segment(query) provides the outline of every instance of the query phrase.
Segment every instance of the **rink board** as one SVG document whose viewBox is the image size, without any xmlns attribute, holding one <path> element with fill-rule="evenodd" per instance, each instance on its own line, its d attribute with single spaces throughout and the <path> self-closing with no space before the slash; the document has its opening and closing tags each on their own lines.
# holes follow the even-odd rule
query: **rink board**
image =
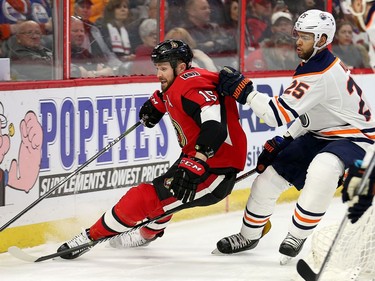
<svg viewBox="0 0 375 281">
<path fill-rule="evenodd" d="M 14 163 L 18 164 L 17 175 L 23 180 L 22 184 L 12 182 L 10 176 L 4 187 L 0 186 L 0 224 L 3 225 L 24 209 L 68 177 L 89 159 L 123 132 L 137 122 L 139 109 L 152 92 L 159 87 L 159 83 L 135 83 L 131 84 L 102 85 L 52 88 L 28 90 L 0 91 L 0 113 L 3 137 L 7 137 L 10 141 L 9 149 L 0 160 L 0 169 L 2 173 L 14 173 Z M 180 153 L 173 127 L 167 115 L 155 128 L 150 129 L 140 126 L 103 155 L 91 163 L 76 176 L 65 183 L 0 233 L 0 252 L 6 251 L 8 247 L 14 245 L 22 247 L 34 246 L 52 240 L 63 240 L 85 227 L 95 222 L 101 214 L 115 204 L 130 187 L 142 182 L 149 182 L 154 178 L 164 173 Z M 254 115 L 248 107 L 239 105 L 240 121 L 248 139 L 248 148 L 245 171 L 253 169 L 264 142 L 273 136 L 283 134 L 287 128 L 271 128 Z M 230 198 L 214 206 L 186 211 L 174 216 L 176 220 L 241 209 L 245 206 L 253 176 L 237 184 Z M 255 88 L 272 96 L 281 94 L 291 81 L 289 77 L 266 78 L 253 79 Z M 41 142 L 32 154 L 26 156 L 22 147 L 25 142 L 22 128 L 31 115 L 34 119 L 34 129 L 40 127 L 36 137 Z M 375 75 L 357 75 L 357 82 L 365 92 L 371 93 L 371 85 Z M 289 199 L 296 199 L 295 191 L 288 191 L 284 196 Z M 371 104 L 375 104 L 375 97 L 369 96 Z M 29 171 L 35 171 L 35 167 L 40 167 L 34 175 Z"/>
</svg>

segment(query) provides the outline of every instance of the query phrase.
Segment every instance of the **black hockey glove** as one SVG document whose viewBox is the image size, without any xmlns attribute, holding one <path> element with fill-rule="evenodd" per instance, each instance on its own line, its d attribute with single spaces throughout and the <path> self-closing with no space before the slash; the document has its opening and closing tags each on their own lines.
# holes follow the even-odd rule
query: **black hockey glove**
<svg viewBox="0 0 375 281">
<path fill-rule="evenodd" d="M 155 126 L 161 119 L 164 115 L 165 114 L 161 112 L 153 105 L 152 100 L 155 102 L 161 102 L 161 99 L 156 100 L 157 97 L 158 99 L 158 93 L 156 91 L 152 97 L 144 103 L 140 110 L 139 115 L 140 120 L 142 120 L 142 122 L 146 127 L 151 128 Z M 155 99 L 155 94 L 156 96 L 156 98 Z"/>
<path fill-rule="evenodd" d="M 174 175 L 171 183 L 169 188 L 175 198 L 182 201 L 184 203 L 189 202 L 194 200 L 198 184 L 203 182 L 209 175 L 208 170 L 208 164 L 204 161 L 200 159 L 193 157 L 183 157 L 180 162 L 177 170 Z"/>
<path fill-rule="evenodd" d="M 360 183 L 363 175 L 366 169 L 360 167 L 361 165 L 361 161 L 356 161 L 356 163 L 350 166 L 348 173 L 343 185 L 342 196 L 343 203 L 348 201 L 348 219 L 354 224 L 366 211 L 372 204 L 375 188 L 374 190 L 375 182 L 375 171 L 372 172 L 369 178 L 365 184 L 365 186 L 361 194 L 357 194 Z"/>
<path fill-rule="evenodd" d="M 256 167 L 256 172 L 259 173 L 263 173 L 268 166 L 271 165 L 274 160 L 277 156 L 293 139 L 292 137 L 286 137 L 284 138 L 279 136 L 275 136 L 275 137 L 271 139 L 266 141 L 264 148 L 260 155 L 259 155 Z"/>
<path fill-rule="evenodd" d="M 249 79 L 244 77 L 243 74 L 231 67 L 226 66 L 219 72 L 219 83 L 217 87 L 218 93 L 227 96 L 233 96 L 238 102 L 242 104 L 246 104 L 247 97 L 254 89 L 252 81 Z"/>
<path fill-rule="evenodd" d="M 358 195 L 354 197 L 354 199 L 347 205 L 351 206 L 348 209 L 348 219 L 353 223 L 357 222 L 360 217 L 366 212 L 369 207 L 371 207 L 374 195 Z"/>
</svg>

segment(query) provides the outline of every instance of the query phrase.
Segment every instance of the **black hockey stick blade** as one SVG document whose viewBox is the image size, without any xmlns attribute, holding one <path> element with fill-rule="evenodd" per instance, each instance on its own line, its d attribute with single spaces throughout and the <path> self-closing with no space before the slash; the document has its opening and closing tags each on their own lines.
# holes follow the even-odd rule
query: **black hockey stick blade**
<svg viewBox="0 0 375 281">
<path fill-rule="evenodd" d="M 38 257 L 36 256 L 31 255 L 27 253 L 18 247 L 14 246 L 8 248 L 8 253 L 12 255 L 14 257 L 21 260 L 28 262 L 39 262 L 52 259 L 55 258 L 62 256 L 60 255 L 68 254 L 72 253 L 73 248 L 43 256 Z M 90 248 L 94 246 L 98 243 L 99 243 L 99 240 L 95 241 L 94 241 L 74 247 L 75 252 L 76 251 L 82 249 Z"/>
<path fill-rule="evenodd" d="M 94 246 L 98 243 L 102 241 L 101 240 L 97 240 L 95 241 L 91 241 L 87 243 L 80 245 L 76 247 L 57 252 L 39 257 L 28 254 L 18 247 L 14 246 L 8 248 L 8 253 L 17 258 L 24 261 L 29 262 L 40 262 L 58 257 L 59 257 L 65 254 L 69 254 L 75 251 L 82 249 L 90 248 Z"/>
<path fill-rule="evenodd" d="M 144 226 L 148 225 L 157 220 L 159 220 L 171 215 L 181 209 L 180 206 L 178 206 L 156 217 L 140 223 L 136 225 L 131 229 L 123 233 L 114 236 L 106 237 L 93 241 L 91 241 L 81 245 L 64 250 L 50 254 L 38 257 L 34 256 L 28 254 L 18 247 L 14 246 L 8 248 L 8 253 L 17 258 L 24 261 L 31 262 L 40 262 L 48 260 L 65 255 L 84 249 L 92 248 L 97 244 L 107 241 L 117 236 L 132 232 Z"/>
<path fill-rule="evenodd" d="M 179 206 L 169 210 L 162 214 L 156 217 L 140 223 L 136 225 L 128 231 L 120 234 L 109 237 L 102 238 L 97 240 L 93 241 L 71 248 L 61 251 L 46 255 L 38 257 L 28 254 L 18 247 L 14 246 L 8 248 L 8 253 L 17 258 L 24 261 L 31 262 L 40 262 L 48 260 L 78 251 L 84 249 L 93 247 L 97 244 L 102 242 L 107 241 L 116 236 L 122 235 L 126 233 L 129 233 L 158 220 L 162 219 L 175 213 L 182 209 L 181 206 Z M 236 178 L 236 183 L 250 176 L 255 173 L 255 168 L 241 175 Z"/>
<path fill-rule="evenodd" d="M 297 271 L 302 278 L 307 281 L 317 281 L 320 275 L 320 271 L 319 273 L 315 273 L 307 263 L 302 259 L 298 260 L 296 268 L 297 268 Z"/>
</svg>

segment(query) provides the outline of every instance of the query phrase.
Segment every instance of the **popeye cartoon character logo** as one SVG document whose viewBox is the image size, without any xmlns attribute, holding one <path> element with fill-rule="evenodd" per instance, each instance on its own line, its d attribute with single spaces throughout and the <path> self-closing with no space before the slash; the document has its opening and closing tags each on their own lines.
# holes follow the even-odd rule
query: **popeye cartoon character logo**
<svg viewBox="0 0 375 281">
<path fill-rule="evenodd" d="M 41 158 L 41 150 L 43 138 L 43 133 L 41 124 L 38 122 L 36 114 L 29 110 L 19 124 L 19 131 L 21 141 L 19 145 L 18 155 L 17 159 L 13 158 L 8 171 L 5 167 L 0 167 L 0 206 L 5 206 L 5 189 L 7 186 L 14 189 L 29 192 L 33 187 L 38 177 L 40 168 Z M 8 120 L 4 113 L 4 108 L 2 103 L 0 101 L 0 121 L 1 125 L 0 134 L 0 165 L 2 165 L 4 160 L 12 145 L 11 138 L 16 134 L 16 130 L 12 122 L 8 125 Z M 6 132 L 6 128 L 8 128 L 8 133 Z"/>
</svg>

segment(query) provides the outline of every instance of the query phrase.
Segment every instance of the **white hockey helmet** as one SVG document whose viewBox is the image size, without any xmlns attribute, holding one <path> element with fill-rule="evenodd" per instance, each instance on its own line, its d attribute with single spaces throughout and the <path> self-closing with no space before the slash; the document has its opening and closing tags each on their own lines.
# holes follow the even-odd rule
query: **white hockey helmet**
<svg viewBox="0 0 375 281">
<path fill-rule="evenodd" d="M 316 51 L 325 47 L 333 41 L 336 29 L 336 25 L 335 20 L 331 13 L 315 9 L 305 11 L 302 15 L 301 14 L 295 23 L 293 33 L 300 32 L 306 32 L 314 34 L 314 42 L 315 40 L 314 47 L 315 50 L 314 55 Z M 317 44 L 324 33 L 327 37 L 327 42 L 322 46 L 318 48 Z"/>
</svg>

